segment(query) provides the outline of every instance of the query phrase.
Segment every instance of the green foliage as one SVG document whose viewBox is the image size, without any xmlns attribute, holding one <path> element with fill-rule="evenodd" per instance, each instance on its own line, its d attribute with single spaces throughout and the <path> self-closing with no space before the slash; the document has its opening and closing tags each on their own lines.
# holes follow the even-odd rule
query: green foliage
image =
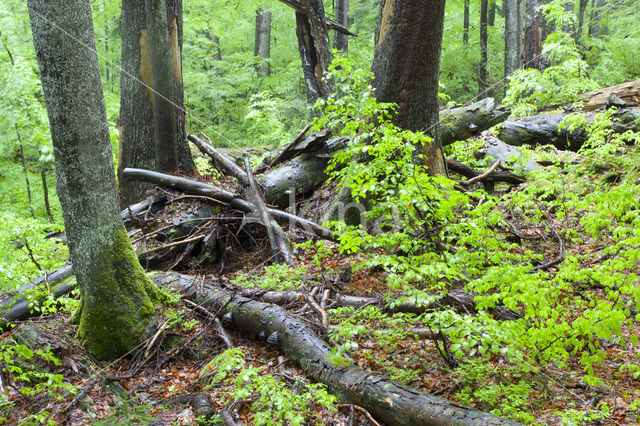
<svg viewBox="0 0 640 426">
<path fill-rule="evenodd" d="M 637 341 L 632 332 L 634 320 L 629 311 L 640 308 L 640 295 L 635 268 L 640 258 L 640 194 L 635 182 L 603 187 L 587 170 L 588 164 L 540 171 L 532 183 L 499 199 L 488 194 L 457 191 L 448 179 L 430 177 L 411 161 L 412 145 L 426 142 L 426 136 L 402 131 L 393 127 L 387 118 L 392 106 L 378 104 L 374 101 L 361 71 L 354 71 L 353 76 L 336 76 L 336 81 L 349 81 L 352 93 L 326 102 L 323 124 L 356 137 L 345 153 L 336 156 L 333 179 L 350 189 L 355 200 L 366 200 L 370 208 L 367 214 L 373 225 L 353 227 L 335 224 L 341 231 L 340 250 L 347 253 L 358 253 L 366 258 L 358 268 L 381 268 L 386 271 L 390 292 L 402 292 L 407 300 L 427 305 L 454 287 L 475 295 L 477 314 L 472 316 L 442 308 L 402 319 L 393 326 L 420 324 L 444 334 L 437 346 L 448 365 L 471 365 L 458 370 L 463 376 L 482 366 L 482 360 L 503 360 L 513 374 L 522 376 L 523 380 L 516 383 L 506 381 L 476 389 L 463 387 L 459 396 L 467 402 L 474 400 L 502 415 L 525 421 L 532 420 L 526 408 L 529 389 L 526 379 L 530 374 L 543 375 L 546 364 L 568 369 L 570 360 L 578 362 L 584 382 L 592 386 L 603 383 L 597 368 L 610 357 L 602 347 L 603 339 L 613 339 L 625 347 L 635 346 Z M 508 228 L 501 211 L 506 206 L 516 210 L 525 223 L 547 224 L 551 214 L 567 225 L 561 230 L 549 229 L 567 244 L 584 242 L 585 238 L 607 242 L 602 254 L 607 260 L 592 265 L 587 254 L 567 253 L 556 274 L 540 270 L 534 266 L 546 262 L 541 255 L 510 242 L 495 230 Z M 637 143 L 639 135 L 630 133 L 617 137 L 610 132 L 610 111 L 586 126 L 592 136 L 581 151 L 584 156 L 610 161 L 628 150 L 625 143 Z M 353 340 L 366 323 L 385 324 L 377 310 L 364 309 L 341 326 L 332 336 L 339 346 L 335 354 L 359 349 Z M 495 312 L 506 308 L 515 314 L 515 319 L 507 321 L 496 318 Z M 583 291 L 594 286 L 605 289 L 601 296 Z M 622 173 L 631 166 L 622 162 L 618 171 Z M 573 229 L 578 227 L 588 234 L 579 236 Z M 352 103 L 340 102 L 350 96 L 356 100 Z M 397 377 L 411 376 L 410 368 Z M 633 376 L 636 370 L 632 367 L 626 373 Z M 363 157 L 368 161 L 351 161 Z"/>
<path fill-rule="evenodd" d="M 336 412 L 336 397 L 328 393 L 325 385 L 299 382 L 297 391 L 289 388 L 284 382 L 272 375 L 264 373 L 264 368 L 249 367 L 242 370 L 236 380 L 236 389 L 233 397 L 244 399 L 255 398 L 251 408 L 255 412 L 253 420 L 256 425 L 285 425 L 325 424 L 326 417 L 316 417 L 319 408 L 324 412 L 331 414 Z"/>
<path fill-rule="evenodd" d="M 3 376 L 8 377 L 15 383 L 20 385 L 15 387 L 20 394 L 28 398 L 45 395 L 62 400 L 69 394 L 77 393 L 77 387 L 65 382 L 63 375 L 51 373 L 39 367 L 38 362 L 47 365 L 60 366 L 60 360 L 56 358 L 49 347 L 34 350 L 23 344 L 15 344 L 1 343 L 0 348 L 0 361 Z M 13 405 L 4 393 L 0 397 L 0 421 L 6 415 Z M 51 424 L 47 423 L 48 413 L 38 413 L 24 420 L 24 424 L 31 422 Z"/>
<path fill-rule="evenodd" d="M 199 377 L 202 379 L 206 379 L 210 383 L 204 389 L 210 389 L 218 385 L 227 378 L 228 374 L 232 372 L 235 372 L 244 367 L 246 363 L 244 359 L 245 355 L 242 349 L 238 348 L 230 348 L 215 357 L 208 363 L 203 368 L 200 372 Z"/>
<path fill-rule="evenodd" d="M 248 275 L 240 274 L 235 277 L 232 282 L 236 285 L 243 287 L 256 287 L 268 290 L 274 290 L 279 291 L 297 289 L 304 285 L 302 279 L 305 273 L 303 268 L 296 268 L 283 264 L 275 263 L 264 268 L 264 273 L 259 276 L 255 275 Z"/>
</svg>

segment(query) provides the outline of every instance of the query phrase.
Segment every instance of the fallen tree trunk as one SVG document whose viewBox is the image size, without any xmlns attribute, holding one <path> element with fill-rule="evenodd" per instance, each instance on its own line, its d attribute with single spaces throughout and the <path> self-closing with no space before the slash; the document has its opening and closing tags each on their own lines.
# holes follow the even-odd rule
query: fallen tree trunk
<svg viewBox="0 0 640 426">
<path fill-rule="evenodd" d="M 508 118 L 511 112 L 506 109 L 496 106 L 495 98 L 486 98 L 467 106 L 447 108 L 440 111 L 440 128 L 442 144 L 443 146 L 478 135 L 482 132 L 502 122 Z"/>
<path fill-rule="evenodd" d="M 227 204 L 236 209 L 246 213 L 257 214 L 257 209 L 253 204 L 243 199 L 231 192 L 219 187 L 188 179 L 151 171 L 131 168 L 123 170 L 122 175 L 134 179 L 142 180 L 166 187 L 171 188 L 192 194 L 205 196 L 223 204 Z M 333 241 L 337 240 L 338 236 L 331 231 L 312 222 L 280 210 L 268 208 L 267 211 L 278 223 L 290 225 L 311 233 L 321 238 Z"/>
<path fill-rule="evenodd" d="M 379 419 L 391 425 L 513 425 L 518 424 L 491 414 L 469 409 L 452 403 L 442 398 L 429 395 L 407 386 L 396 383 L 382 376 L 363 370 L 347 359 L 339 367 L 330 362 L 331 346 L 317 336 L 309 326 L 280 307 L 248 299 L 217 288 L 207 281 L 193 287 L 193 277 L 171 273 L 155 273 L 150 276 L 159 285 L 171 287 L 185 298 L 220 314 L 231 314 L 232 323 L 243 331 L 256 335 L 263 334 L 291 359 L 299 363 L 306 374 L 328 386 L 330 390 L 349 402 L 363 407 Z"/>
<path fill-rule="evenodd" d="M 612 94 L 616 96 L 629 106 L 637 106 L 640 102 L 640 80 L 626 82 L 580 95 L 584 102 L 583 109 L 587 111 L 592 111 L 607 105 Z"/>
<path fill-rule="evenodd" d="M 504 143 L 515 146 L 528 145 L 552 145 L 559 149 L 577 151 L 589 137 L 586 130 L 582 125 L 570 133 L 567 129 L 559 130 L 560 123 L 568 116 L 576 113 L 551 113 L 506 120 L 498 130 L 497 135 Z M 623 133 L 628 130 L 640 131 L 640 107 L 631 107 L 618 110 L 614 115 L 614 122 L 612 127 L 613 133 Z M 583 113 L 587 124 L 592 123 L 597 112 Z"/>
<path fill-rule="evenodd" d="M 305 154 L 268 173 L 262 177 L 267 202 L 280 208 L 290 207 L 297 198 L 309 195 L 323 184 L 327 179 L 326 168 L 331 158 L 330 154 L 340 149 L 347 142 L 347 138 L 339 138 L 328 141 L 324 144 L 316 144 L 313 136 L 299 143 L 297 147 L 297 153 L 304 152 Z M 478 135 L 483 131 L 505 120 L 510 115 L 509 111 L 496 106 L 494 98 L 487 98 L 468 106 L 443 109 L 440 113 L 442 144 L 446 145 Z M 309 145 L 311 152 L 305 152 L 305 142 Z M 304 141 L 314 141 L 314 145 Z"/>
</svg>

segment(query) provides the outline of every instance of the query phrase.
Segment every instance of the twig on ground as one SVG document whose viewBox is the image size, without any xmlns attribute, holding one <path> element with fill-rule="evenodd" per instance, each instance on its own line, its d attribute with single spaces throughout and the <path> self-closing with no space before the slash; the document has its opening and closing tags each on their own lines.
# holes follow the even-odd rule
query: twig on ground
<svg viewBox="0 0 640 426">
<path fill-rule="evenodd" d="M 381 426 L 381 424 L 375 420 L 369 412 L 365 409 L 364 408 L 354 404 L 340 404 L 339 403 L 338 408 L 348 408 L 351 410 L 355 409 L 365 415 L 366 418 L 375 426 Z"/>
</svg>

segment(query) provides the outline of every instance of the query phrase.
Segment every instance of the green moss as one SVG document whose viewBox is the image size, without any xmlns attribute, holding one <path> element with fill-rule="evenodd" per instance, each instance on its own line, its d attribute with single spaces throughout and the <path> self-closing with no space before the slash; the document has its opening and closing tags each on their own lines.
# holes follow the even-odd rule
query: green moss
<svg viewBox="0 0 640 426">
<path fill-rule="evenodd" d="M 102 261 L 93 266 L 90 273 L 90 282 L 83 283 L 82 304 L 79 319 L 78 336 L 89 352 L 98 359 L 112 359 L 134 350 L 147 336 L 155 311 L 152 301 L 162 301 L 167 299 L 167 295 L 162 292 L 146 275 L 138 260 L 124 227 L 114 235 L 112 248 L 104 252 Z"/>
</svg>

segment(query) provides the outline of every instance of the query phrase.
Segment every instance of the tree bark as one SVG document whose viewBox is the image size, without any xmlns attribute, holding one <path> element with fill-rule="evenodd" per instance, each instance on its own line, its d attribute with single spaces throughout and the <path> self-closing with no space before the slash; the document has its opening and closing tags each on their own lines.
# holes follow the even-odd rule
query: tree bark
<svg viewBox="0 0 640 426">
<path fill-rule="evenodd" d="M 488 0 L 481 0 L 480 19 L 480 42 L 481 58 L 478 70 L 478 96 L 482 98 L 484 96 L 488 86 L 487 77 L 487 68 L 488 56 L 487 52 L 488 38 L 488 33 L 487 28 L 488 24 L 487 20 L 488 4 Z"/>
<path fill-rule="evenodd" d="M 296 11 L 296 31 L 306 90 L 308 104 L 313 105 L 319 98 L 326 98 L 336 89 L 332 79 L 323 79 L 327 74 L 332 58 L 330 45 L 322 0 L 306 0 L 306 13 Z"/>
<path fill-rule="evenodd" d="M 504 74 L 505 78 L 511 75 L 517 68 L 517 43 L 518 35 L 517 31 L 518 9 L 518 0 L 504 0 L 505 22 L 505 53 Z"/>
<path fill-rule="evenodd" d="M 254 48 L 254 56 L 261 58 L 261 62 L 257 65 L 256 70 L 259 75 L 266 76 L 270 76 L 270 65 L 268 61 L 270 57 L 270 47 L 271 23 L 272 15 L 270 11 L 259 8 L 256 13 L 256 22 Z"/>
<path fill-rule="evenodd" d="M 375 50 L 372 69 L 375 75 L 373 85 L 378 100 L 382 102 L 392 102 L 398 105 L 397 113 L 394 117 L 394 123 L 401 128 L 414 131 L 424 131 L 434 138 L 432 142 L 422 147 L 430 175 L 446 174 L 446 167 L 442 153 L 438 125 L 438 81 L 443 31 L 445 0 L 381 0 L 375 40 Z"/>
<path fill-rule="evenodd" d="M 147 322 L 154 312 L 152 299 L 160 297 L 160 291 L 146 276 L 138 261 L 123 224 L 119 208 L 106 113 L 98 64 L 89 0 L 68 2 L 63 0 L 29 0 L 28 4 L 35 49 L 38 61 L 53 142 L 57 184 L 71 256 L 81 295 L 81 306 L 76 316 L 79 320 L 78 336 L 89 352 L 98 359 L 111 359 L 134 349 L 145 338 Z"/>
<path fill-rule="evenodd" d="M 589 37 L 597 37 L 599 34 L 599 23 L 601 19 L 602 8 L 604 7 L 604 0 L 591 0 L 591 9 L 589 27 Z"/>
<path fill-rule="evenodd" d="M 608 104 L 610 96 L 614 94 L 624 102 L 631 106 L 636 106 L 640 104 L 640 80 L 627 82 L 583 94 L 581 96 L 584 101 L 583 108 L 584 110 L 589 111 L 595 110 Z"/>
<path fill-rule="evenodd" d="M 127 206 L 144 198 L 144 193 L 152 186 L 145 182 L 131 181 L 122 176 L 122 170 L 127 167 L 134 167 L 155 170 L 154 111 L 153 101 L 154 97 L 149 44 L 144 2 L 136 0 L 123 0 L 121 14 L 122 47 L 121 96 L 119 131 L 118 178 L 120 201 L 121 206 Z"/>
<path fill-rule="evenodd" d="M 545 4 L 547 0 L 527 0 L 526 5 L 524 48 L 523 54 L 524 58 L 524 68 L 533 68 L 543 70 L 545 61 L 542 55 L 542 48 L 547 34 L 546 23 L 543 15 L 539 9 L 539 7 Z"/>
<path fill-rule="evenodd" d="M 575 40 L 577 45 L 579 43 L 582 37 L 583 26 L 584 22 L 584 17 L 588 3 L 588 0 L 579 0 L 578 21 L 578 27 L 577 25 Z"/>
<path fill-rule="evenodd" d="M 469 6 L 470 0 L 464 0 L 463 13 L 463 43 L 464 45 L 468 45 L 469 41 L 469 15 L 470 11 L 469 10 Z"/>
<path fill-rule="evenodd" d="M 516 44 L 517 56 L 517 69 L 521 69 L 523 64 L 522 55 L 523 46 L 522 48 L 523 40 L 523 23 L 525 16 L 525 0 L 517 0 L 517 21 L 516 32 L 517 34 L 516 38 L 517 42 Z"/>
<path fill-rule="evenodd" d="M 523 117 L 505 121 L 497 132 L 497 136 L 505 143 L 516 146 L 527 145 L 543 145 L 550 144 L 559 149 L 577 151 L 588 138 L 587 133 L 583 127 L 578 127 L 574 132 L 569 132 L 565 129 L 560 132 L 559 125 L 568 114 L 541 114 L 535 116 Z M 613 118 L 620 121 L 613 123 L 612 130 L 616 133 L 623 133 L 628 130 L 640 131 L 640 106 L 620 109 Z M 587 123 L 591 122 L 597 112 L 587 112 L 585 116 Z"/>
<path fill-rule="evenodd" d="M 489 27 L 490 26 L 491 27 L 495 26 L 496 6 L 496 0 L 490 0 L 489 2 L 488 17 L 487 22 Z"/>
<path fill-rule="evenodd" d="M 336 0 L 335 15 L 337 23 L 347 28 L 349 27 L 349 0 Z M 334 49 L 341 51 L 345 54 L 349 53 L 348 52 L 348 35 L 338 31 L 334 31 Z"/>
<path fill-rule="evenodd" d="M 214 287 L 211 282 L 205 281 L 198 292 L 192 289 L 193 277 L 169 273 L 153 274 L 153 279 L 157 284 L 170 287 L 191 301 L 221 314 L 230 313 L 234 325 L 244 331 L 256 335 L 262 333 L 270 338 L 280 350 L 293 360 L 299 363 L 306 374 L 325 384 L 345 401 L 362 406 L 379 419 L 391 425 L 439 425 L 444 424 L 467 425 L 514 425 L 518 423 L 489 414 L 456 405 L 442 398 L 429 395 L 412 388 L 394 382 L 384 377 L 357 367 L 352 360 L 345 358 L 344 365 L 337 366 L 330 361 L 331 346 L 315 334 L 308 324 L 296 318 L 280 307 L 248 299 Z"/>
<path fill-rule="evenodd" d="M 183 31 L 183 13 L 182 0 L 167 0 L 167 20 L 169 35 L 169 46 L 171 69 L 171 76 L 174 87 L 174 96 L 173 101 L 176 117 L 176 129 L 178 164 L 179 169 L 187 173 L 191 174 L 195 172 L 195 167 L 189 146 L 187 141 L 186 122 L 186 111 L 184 107 L 184 89 L 182 67 Z"/>
</svg>

